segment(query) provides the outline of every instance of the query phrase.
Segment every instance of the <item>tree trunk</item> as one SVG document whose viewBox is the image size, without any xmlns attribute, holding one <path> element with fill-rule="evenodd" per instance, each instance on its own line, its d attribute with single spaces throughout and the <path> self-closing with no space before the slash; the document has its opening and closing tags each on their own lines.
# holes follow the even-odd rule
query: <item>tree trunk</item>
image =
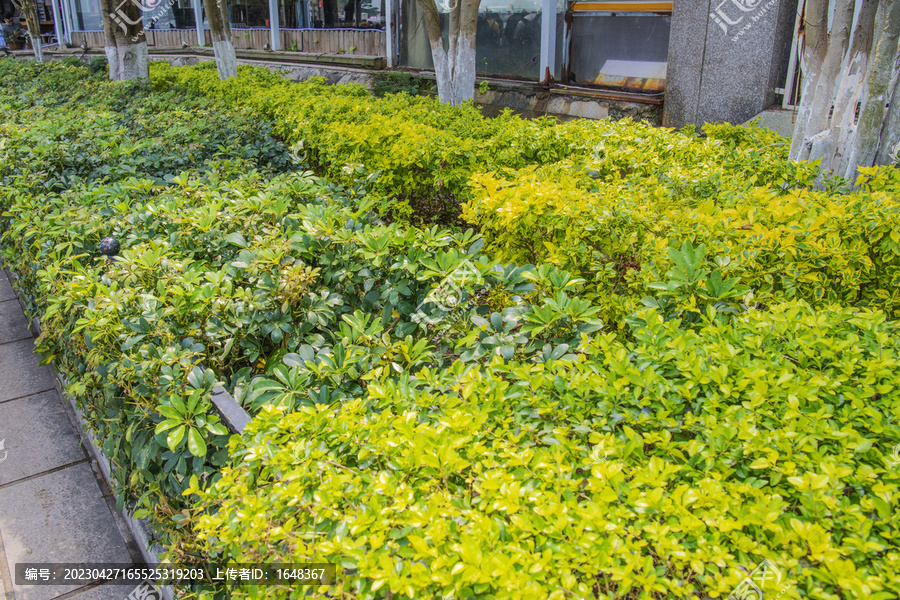
<svg viewBox="0 0 900 600">
<path fill-rule="evenodd" d="M 847 51 L 856 4 L 855 0 L 837 0 L 833 25 L 830 33 L 825 37 L 827 41 L 825 57 L 822 63 L 809 104 L 807 119 L 805 123 L 797 122 L 798 126 L 802 124 L 804 128 L 796 130 L 806 139 L 815 136 L 829 128 L 831 120 L 831 113 L 834 102 L 836 86 Z"/>
<path fill-rule="evenodd" d="M 881 0 L 876 21 L 878 29 L 875 45 L 869 65 L 864 94 L 864 101 L 860 116 L 853 157 L 848 166 L 847 175 L 851 179 L 855 178 L 857 167 L 874 165 L 882 150 L 889 140 L 897 138 L 897 132 L 884 131 L 888 116 L 887 112 L 892 93 L 896 87 L 896 78 L 898 71 L 898 38 L 900 38 L 900 0 Z"/>
<path fill-rule="evenodd" d="M 891 162 L 890 154 L 900 141 L 900 5 L 900 0 L 863 0 L 851 43 L 848 50 L 848 34 L 855 7 L 855 0 L 838 0 L 831 35 L 826 37 L 823 33 L 827 23 L 827 0 L 808 0 L 806 7 L 806 40 L 803 53 L 805 63 L 803 92 L 790 155 L 792 159 L 822 159 L 821 169 L 855 181 L 858 168 Z M 835 95 L 835 82 L 839 79 L 840 85 Z M 833 102 L 833 116 L 828 117 Z M 861 105 L 857 120 L 857 104 Z"/>
<path fill-rule="evenodd" d="M 115 81 L 122 80 L 149 80 L 149 59 L 143 24 L 143 14 L 140 7 L 135 2 L 117 2 L 117 0 L 101 0 L 101 11 L 103 19 L 105 44 L 104 48 L 108 63 L 110 79 Z"/>
<path fill-rule="evenodd" d="M 42 43 L 40 35 L 40 25 L 34 0 L 13 0 L 14 6 L 22 12 L 25 16 L 29 39 L 37 62 L 42 63 L 43 59 Z"/>
<path fill-rule="evenodd" d="M 891 164 L 900 153 L 900 71 L 895 64 L 895 68 L 893 84 L 889 98 L 889 107 L 887 116 L 882 125 L 880 143 L 875 157 L 874 164 Z"/>
<path fill-rule="evenodd" d="M 231 35 L 231 31 L 226 8 L 225 0 L 203 0 L 204 9 L 209 23 L 211 39 L 218 73 L 221 80 L 237 76 L 236 56 Z"/>
<path fill-rule="evenodd" d="M 831 128 L 837 128 L 835 151 L 829 162 L 834 173 L 843 175 L 847 173 L 849 163 L 853 154 L 857 131 L 857 108 L 860 101 L 873 39 L 878 0 L 864 0 L 853 35 L 853 39 L 842 75 L 840 85 L 836 95 Z"/>
<path fill-rule="evenodd" d="M 804 46 L 802 54 L 803 78 L 802 96 L 795 127 L 795 131 L 789 156 L 795 160 L 801 159 L 801 154 L 805 146 L 807 123 L 809 122 L 814 95 L 827 53 L 828 41 L 827 12 L 828 0 L 807 0 L 803 23 L 804 35 Z"/>
<path fill-rule="evenodd" d="M 455 0 L 449 13 L 448 34 L 448 43 L 446 47 L 443 40 L 440 14 L 434 0 L 417 0 L 422 9 L 433 57 L 440 101 L 456 106 L 473 99 L 475 83 L 475 46 L 478 10 L 481 0 Z"/>
<path fill-rule="evenodd" d="M 115 29 L 111 19 L 103 17 L 104 39 L 104 49 L 108 65 L 108 71 L 109 79 L 113 81 L 117 81 L 121 79 L 119 69 L 118 50 L 115 35 Z M 113 3 L 109 0 L 101 0 L 100 5 L 101 12 L 105 15 L 112 11 Z"/>
</svg>

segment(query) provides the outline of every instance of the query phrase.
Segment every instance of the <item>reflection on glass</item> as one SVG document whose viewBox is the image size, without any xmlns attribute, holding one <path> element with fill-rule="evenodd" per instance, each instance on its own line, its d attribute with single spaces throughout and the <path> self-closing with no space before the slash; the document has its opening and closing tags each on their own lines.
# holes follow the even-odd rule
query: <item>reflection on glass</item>
<svg viewBox="0 0 900 600">
<path fill-rule="evenodd" d="M 193 9 L 190 0 L 139 0 L 143 8 L 144 26 L 146 30 L 178 29 L 190 29 L 195 28 Z"/>
<path fill-rule="evenodd" d="M 385 26 L 385 0 L 279 0 L 278 4 L 281 29 L 339 28 L 383 30 Z M 180 29 L 192 29 L 196 27 L 195 16 L 191 0 L 119 0 L 120 3 L 132 2 L 141 5 L 145 28 L 149 30 Z M 269 0 L 228 0 L 226 6 L 231 28 L 269 28 Z M 77 29 L 87 31 L 103 31 L 99 0 L 74 0 Z M 209 25 L 204 16 L 204 25 Z"/>
<path fill-rule="evenodd" d="M 240 29 L 251 28 L 265 28 L 269 26 L 269 22 L 268 15 L 269 9 L 267 0 L 233 0 L 226 3 L 226 8 L 231 27 Z"/>
<path fill-rule="evenodd" d="M 541 11 L 539 2 L 524 2 L 516 6 L 496 7 L 486 6 L 484 11 L 479 13 L 476 43 L 476 71 L 482 74 L 507 75 L 525 78 L 538 78 L 541 40 Z"/>
<path fill-rule="evenodd" d="M 329 28 L 360 29 L 384 29 L 384 0 L 282 0 L 279 7 L 281 27 L 285 29 Z"/>
<path fill-rule="evenodd" d="M 75 26 L 78 30 L 87 31 L 102 31 L 103 27 L 99 0 L 75 0 Z"/>
<path fill-rule="evenodd" d="M 668 55 L 668 46 L 671 20 L 670 16 L 652 15 L 644 16 L 580 15 L 576 14 L 572 26 L 571 57 L 569 79 L 574 82 L 611 86 L 659 90 L 664 89 Z"/>
<path fill-rule="evenodd" d="M 541 35 L 541 2 L 537 0 L 520 0 L 506 5 L 483 4 L 478 17 L 476 36 L 476 70 L 479 74 L 500 75 L 537 79 L 539 70 Z M 421 10 L 414 1 L 402 5 L 401 54 L 401 63 L 413 68 L 433 69 L 433 61 Z M 448 17 L 446 12 L 441 13 L 445 40 L 447 35 Z M 560 23 L 559 31 L 561 36 L 562 27 Z"/>
</svg>

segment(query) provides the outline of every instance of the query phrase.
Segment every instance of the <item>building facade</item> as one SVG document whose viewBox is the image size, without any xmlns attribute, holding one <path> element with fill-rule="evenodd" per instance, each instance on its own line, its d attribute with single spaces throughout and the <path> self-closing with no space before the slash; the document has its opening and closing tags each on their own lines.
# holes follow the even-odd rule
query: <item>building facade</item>
<svg viewBox="0 0 900 600">
<path fill-rule="evenodd" d="M 664 123 L 672 126 L 701 125 L 706 121 L 743 122 L 797 89 L 798 0 L 619 0 L 481 0 L 476 37 L 477 75 L 573 90 L 584 90 L 600 99 L 626 95 L 629 101 L 664 102 Z M 389 67 L 429 70 L 433 68 L 422 12 L 416 0 L 226 0 L 235 49 L 270 49 L 274 51 L 382 56 Z M 208 38 L 201 0 L 120 0 L 138 3 L 142 8 L 148 45 L 159 48 L 180 48 L 184 45 L 203 45 Z M 62 37 L 77 45 L 101 46 L 103 42 L 99 0 L 55 0 L 63 23 Z M 448 13 L 451 0 L 438 0 L 439 12 Z"/>
</svg>

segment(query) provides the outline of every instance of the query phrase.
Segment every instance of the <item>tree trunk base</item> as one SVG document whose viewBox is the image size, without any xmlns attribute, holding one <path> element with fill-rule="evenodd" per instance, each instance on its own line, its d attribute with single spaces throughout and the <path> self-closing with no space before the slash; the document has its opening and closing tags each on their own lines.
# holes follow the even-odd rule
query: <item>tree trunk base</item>
<svg viewBox="0 0 900 600">
<path fill-rule="evenodd" d="M 31 37 L 30 42 L 34 53 L 35 59 L 38 63 L 43 63 L 44 61 L 42 43 L 40 38 Z"/>
<path fill-rule="evenodd" d="M 219 76 L 221 80 L 225 80 L 231 77 L 237 77 L 236 53 L 233 44 L 229 41 L 214 41 L 212 44 Z"/>
<path fill-rule="evenodd" d="M 122 79 L 127 80 L 149 80 L 149 55 L 146 42 L 143 41 L 119 47 L 120 74 Z"/>
</svg>

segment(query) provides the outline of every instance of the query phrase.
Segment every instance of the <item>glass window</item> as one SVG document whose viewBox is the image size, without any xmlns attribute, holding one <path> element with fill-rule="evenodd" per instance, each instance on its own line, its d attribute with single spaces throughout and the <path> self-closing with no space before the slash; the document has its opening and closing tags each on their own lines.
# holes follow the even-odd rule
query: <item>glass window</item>
<svg viewBox="0 0 900 600">
<path fill-rule="evenodd" d="M 671 16 L 647 13 L 637 15 L 625 13 L 612 14 L 575 11 L 572 18 L 569 70 L 569 82 L 660 91 L 665 87 Z"/>
<path fill-rule="evenodd" d="M 306 0 L 308 8 L 308 23 L 305 27 L 318 28 L 384 29 L 384 0 Z M 297 0 L 298 4 L 305 0 Z"/>
<path fill-rule="evenodd" d="M 279 4 L 280 14 L 280 26 L 284 29 L 305 29 L 310 27 L 308 7 L 309 2 L 304 0 L 285 0 Z"/>
<path fill-rule="evenodd" d="M 507 5 L 483 3 L 478 16 L 476 36 L 476 70 L 479 75 L 506 76 L 537 79 L 539 74 L 541 35 L 541 0 L 515 0 Z M 421 10 L 416 2 L 403 2 L 401 10 L 402 31 L 400 45 L 401 63 L 412 68 L 434 69 L 430 46 Z M 439 2 L 445 39 L 447 35 L 448 11 Z M 562 16 L 560 12 L 558 35 L 562 36 Z"/>
<path fill-rule="evenodd" d="M 170 0 L 120 0 L 114 4 L 114 11 L 123 8 L 130 3 L 137 4 L 141 9 L 145 29 L 190 29 L 195 27 L 193 10 L 191 0 L 174 0 L 170 4 Z M 99 0 L 74 0 L 75 14 L 74 28 L 85 31 L 103 31 L 103 25 Z"/>
<path fill-rule="evenodd" d="M 541 40 L 541 24 L 542 16 L 540 0 L 520 0 L 506 5 L 484 4 L 478 16 L 478 27 L 476 41 L 476 72 L 483 74 L 538 79 L 539 75 Z"/>
<path fill-rule="evenodd" d="M 170 18 L 175 29 L 192 29 L 196 28 L 196 24 L 194 10 L 192 3 L 188 0 L 179 0 L 171 7 L 171 14 Z"/>
<path fill-rule="evenodd" d="M 251 28 L 265 28 L 269 26 L 269 8 L 267 0 L 232 0 L 227 2 L 226 9 L 229 17 L 229 21 L 232 28 L 244 29 Z"/>
<path fill-rule="evenodd" d="M 75 21 L 74 25 L 78 30 L 87 31 L 103 31 L 103 24 L 100 9 L 100 4 L 99 0 L 75 0 L 75 13 L 74 17 Z"/>
<path fill-rule="evenodd" d="M 145 29 L 151 30 L 170 29 L 191 29 L 195 27 L 193 7 L 190 0 L 141 0 L 144 10 L 144 23 Z"/>
</svg>

